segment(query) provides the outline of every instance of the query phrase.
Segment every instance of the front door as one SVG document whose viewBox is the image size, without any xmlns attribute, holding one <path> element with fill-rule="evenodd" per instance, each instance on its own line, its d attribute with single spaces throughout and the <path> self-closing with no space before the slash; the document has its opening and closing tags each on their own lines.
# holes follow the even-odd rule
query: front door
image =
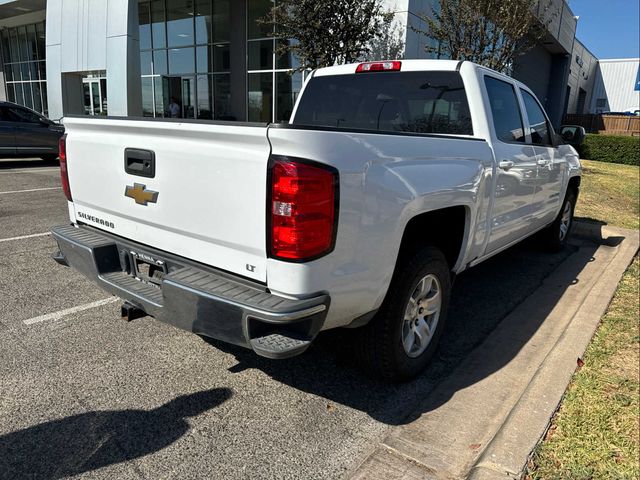
<svg viewBox="0 0 640 480">
<path fill-rule="evenodd" d="M 521 88 L 521 93 L 525 110 L 527 115 L 531 142 L 535 151 L 538 167 L 535 197 L 534 201 L 538 210 L 536 214 L 536 227 L 542 227 L 552 222 L 559 211 L 562 199 L 560 198 L 563 179 L 566 173 L 567 166 L 565 161 L 553 143 L 554 132 L 541 106 L 532 94 Z"/>
<path fill-rule="evenodd" d="M 20 155 L 29 154 L 37 155 L 42 154 L 54 154 L 58 152 L 58 140 L 61 134 L 58 130 L 51 128 L 51 123 L 38 114 L 26 108 L 17 105 L 15 106 L 6 107 L 5 113 L 14 130 L 14 137 L 16 153 Z"/>
<path fill-rule="evenodd" d="M 488 254 L 500 249 L 520 239 L 527 234 L 535 214 L 534 197 L 537 172 L 537 159 L 533 146 L 525 144 L 525 135 L 523 119 L 515 89 L 511 83 L 486 74 L 485 83 L 488 105 L 490 105 L 494 129 L 493 136 L 494 153 L 496 160 L 496 177 L 494 181 L 494 202 L 492 210 L 489 238 L 485 253 Z"/>
</svg>

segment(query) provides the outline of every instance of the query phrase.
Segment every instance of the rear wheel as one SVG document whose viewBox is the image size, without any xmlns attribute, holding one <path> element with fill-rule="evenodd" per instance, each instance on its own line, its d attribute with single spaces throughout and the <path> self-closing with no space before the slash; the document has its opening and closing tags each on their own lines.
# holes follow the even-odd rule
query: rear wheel
<svg viewBox="0 0 640 480">
<path fill-rule="evenodd" d="M 542 231 L 542 237 L 546 247 L 553 252 L 557 252 L 561 250 L 566 246 L 573 224 L 574 211 L 577 197 L 574 190 L 569 190 L 566 195 L 561 209 L 557 217 L 551 225 Z"/>
<path fill-rule="evenodd" d="M 427 247 L 417 253 L 398 270 L 390 286 L 388 294 L 380 310 L 371 322 L 362 328 L 357 339 L 359 360 L 362 366 L 374 375 L 390 381 L 399 381 L 411 379 L 420 373 L 426 366 L 433 355 L 443 331 L 450 297 L 451 281 L 448 263 L 440 250 L 432 247 Z"/>
</svg>

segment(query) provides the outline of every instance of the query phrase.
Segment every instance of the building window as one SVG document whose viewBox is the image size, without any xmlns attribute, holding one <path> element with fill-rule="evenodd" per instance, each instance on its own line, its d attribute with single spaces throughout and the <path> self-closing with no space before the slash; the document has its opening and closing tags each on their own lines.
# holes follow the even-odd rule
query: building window
<svg viewBox="0 0 640 480">
<path fill-rule="evenodd" d="M 141 0 L 139 4 L 139 23 L 141 74 L 143 112 L 144 116 L 232 120 L 245 120 L 265 122 L 288 120 L 303 83 L 303 73 L 293 71 L 298 67 L 291 55 L 276 55 L 279 40 L 274 39 L 273 27 L 257 20 L 268 15 L 273 4 L 272 0 L 246 0 L 247 39 L 241 45 L 231 45 L 231 0 Z M 247 74 L 246 111 L 237 115 L 244 118 L 237 118 L 232 114 L 231 93 L 231 54 L 237 57 L 246 55 L 247 70 L 233 73 Z"/>
<path fill-rule="evenodd" d="M 230 0 L 150 0 L 139 3 L 139 32 L 140 36 L 143 112 L 144 116 L 211 119 L 232 119 L 230 112 Z"/>
<path fill-rule="evenodd" d="M 46 69 L 45 60 L 46 56 L 45 41 L 45 22 L 11 28 L 3 29 L 0 35 L 0 39 L 7 95 L 9 101 L 28 107 L 46 116 L 48 114 L 46 86 Z"/>
<path fill-rule="evenodd" d="M 248 121 L 263 122 L 271 122 L 288 121 L 293 109 L 294 104 L 301 89 L 304 77 L 302 72 L 294 72 L 300 66 L 292 54 L 277 55 L 280 40 L 275 39 L 272 26 L 259 21 L 259 19 L 266 17 L 274 4 L 274 0 L 247 0 L 247 66 L 248 70 L 247 115 Z"/>
</svg>

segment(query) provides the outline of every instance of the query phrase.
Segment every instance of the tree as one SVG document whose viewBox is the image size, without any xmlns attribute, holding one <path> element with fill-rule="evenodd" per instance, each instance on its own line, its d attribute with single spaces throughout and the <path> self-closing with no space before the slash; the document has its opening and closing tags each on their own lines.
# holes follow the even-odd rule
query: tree
<svg viewBox="0 0 640 480">
<path fill-rule="evenodd" d="M 405 52 L 404 30 L 399 23 L 392 20 L 394 16 L 392 12 L 388 12 L 384 15 L 391 20 L 385 23 L 382 27 L 379 35 L 371 39 L 369 43 L 369 52 L 363 55 L 363 59 L 368 61 L 383 60 L 394 60 L 403 59 Z"/>
<path fill-rule="evenodd" d="M 392 20 L 388 13 L 384 13 L 378 0 L 278 0 L 268 16 L 260 22 L 274 24 L 274 37 L 290 41 L 282 42 L 278 48 L 278 54 L 292 53 L 301 61 L 298 70 L 312 69 L 340 64 L 355 62 L 370 52 L 370 41 L 381 35 L 385 26 Z"/>
<path fill-rule="evenodd" d="M 550 3 L 542 4 L 542 0 L 440 0 L 439 7 L 432 8 L 431 16 L 422 15 L 428 30 L 413 29 L 436 41 L 436 46 L 425 47 L 428 52 L 435 53 L 458 60 L 468 60 L 488 67 L 501 72 L 508 72 L 516 58 L 530 49 L 547 34 L 546 28 L 557 12 L 551 12 Z M 534 11 L 534 6 L 539 9 L 538 15 Z"/>
</svg>

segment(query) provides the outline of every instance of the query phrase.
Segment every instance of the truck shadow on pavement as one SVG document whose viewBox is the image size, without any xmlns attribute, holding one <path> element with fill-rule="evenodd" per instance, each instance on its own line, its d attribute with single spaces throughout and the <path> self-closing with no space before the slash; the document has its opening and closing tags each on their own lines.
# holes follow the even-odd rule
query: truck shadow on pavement
<svg viewBox="0 0 640 480">
<path fill-rule="evenodd" d="M 448 401 L 455 393 L 486 378 L 508 364 L 539 328 L 569 286 L 576 283 L 578 275 L 588 263 L 592 261 L 599 244 L 614 246 L 624 239 L 617 237 L 596 242 L 577 239 L 562 252 L 553 255 L 540 250 L 534 238 L 514 247 L 459 276 L 455 282 L 446 328 L 436 355 L 424 373 L 414 381 L 403 384 L 386 384 L 369 378 L 358 370 L 351 357 L 350 339 L 354 332 L 346 329 L 333 330 L 322 333 L 311 348 L 303 355 L 286 361 L 274 361 L 262 358 L 247 350 L 208 340 L 212 345 L 234 355 L 239 362 L 231 371 L 241 371 L 248 368 L 260 369 L 278 381 L 305 392 L 325 398 L 329 409 L 332 402 L 365 412 L 376 420 L 389 425 L 399 425 L 411 422 L 425 412 L 433 410 Z M 562 268 L 562 283 L 558 284 L 552 300 L 538 306 L 536 312 L 522 324 L 512 343 L 503 346 L 482 364 L 477 365 L 473 370 L 452 376 L 455 369 L 475 347 L 481 344 L 507 315 L 529 296 L 558 268 Z M 436 386 L 448 377 L 452 386 L 444 392 L 440 388 L 437 399 L 431 394 Z"/>
<path fill-rule="evenodd" d="M 249 350 L 211 341 L 215 347 L 234 355 L 238 363 L 230 369 L 231 373 L 257 368 L 282 384 L 324 399 L 329 412 L 336 404 L 364 412 L 372 418 L 387 425 L 402 425 L 446 403 L 455 393 L 488 377 L 508 364 L 539 328 L 569 286 L 576 283 L 580 273 L 593 259 L 600 244 L 615 245 L 623 241 L 619 236 L 596 242 L 577 240 L 563 252 L 551 255 L 539 250 L 534 239 L 511 249 L 458 277 L 455 283 L 448 323 L 439 350 L 427 370 L 416 380 L 403 384 L 386 384 L 367 377 L 352 363 L 350 342 L 352 330 L 335 330 L 321 334 L 311 349 L 303 355 L 286 361 L 274 361 L 259 357 Z M 216 388 L 178 397 L 152 410 L 117 410 L 93 411 L 50 421 L 0 436 L 0 479 L 34 478 L 39 479 L 58 479 L 129 461 L 162 450 L 186 434 L 190 427 L 186 419 L 216 408 L 232 397 L 231 388 Z M 562 272 L 554 294 L 524 321 L 510 343 L 502 345 L 482 362 L 464 373 L 456 369 L 475 348 L 484 341 L 505 317 L 535 291 L 555 271 Z M 437 385 L 447 386 L 434 394 Z"/>
<path fill-rule="evenodd" d="M 21 169 L 37 168 L 50 167 L 55 167 L 59 166 L 59 160 L 21 159 L 4 159 L 0 158 L 0 170 Z"/>
<path fill-rule="evenodd" d="M 178 397 L 152 410 L 133 410 L 93 411 L 40 424 L 21 430 L 0 437 L 0 478 L 13 479 L 59 479 L 91 471 L 106 466 L 132 460 L 163 449 L 184 435 L 190 427 L 186 419 L 200 414 L 219 406 L 231 397 L 231 389 L 217 388 Z"/>
</svg>

